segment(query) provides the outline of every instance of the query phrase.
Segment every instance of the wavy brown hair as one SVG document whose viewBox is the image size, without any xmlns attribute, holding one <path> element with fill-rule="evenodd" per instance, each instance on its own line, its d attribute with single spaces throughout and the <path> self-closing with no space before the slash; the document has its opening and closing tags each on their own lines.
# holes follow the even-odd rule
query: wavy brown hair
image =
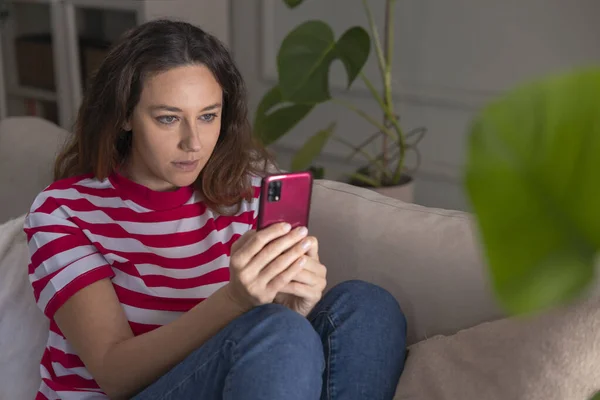
<svg viewBox="0 0 600 400">
<path fill-rule="evenodd" d="M 195 188 L 203 194 L 206 204 L 212 209 L 219 210 L 239 204 L 242 199 L 250 200 L 253 194 L 250 179 L 251 174 L 262 176 L 273 161 L 269 154 L 253 137 L 248 119 L 247 98 L 246 88 L 241 75 L 228 51 L 218 39 L 195 26 L 184 22 L 164 20 L 155 20 L 138 26 L 124 34 L 111 50 L 90 81 L 79 110 L 73 134 L 57 158 L 54 170 L 54 180 L 90 173 L 101 181 L 114 172 L 127 158 L 131 151 L 131 133 L 122 129 L 139 100 L 144 81 L 150 75 L 166 71 L 172 68 L 192 64 L 202 64 L 212 72 L 223 90 L 223 105 L 221 131 L 213 153 L 194 184 Z"/>
</svg>

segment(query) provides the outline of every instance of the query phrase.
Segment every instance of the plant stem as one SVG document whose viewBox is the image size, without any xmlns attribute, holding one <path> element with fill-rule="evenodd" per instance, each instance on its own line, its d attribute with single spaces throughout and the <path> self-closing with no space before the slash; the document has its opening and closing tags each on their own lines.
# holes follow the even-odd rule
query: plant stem
<svg viewBox="0 0 600 400">
<path fill-rule="evenodd" d="M 385 129 L 381 129 L 382 125 L 370 122 L 384 133 L 382 148 L 384 166 L 388 169 L 389 157 L 389 152 L 388 139 L 394 142 L 398 145 L 399 155 L 398 161 L 392 181 L 395 183 L 399 182 L 403 170 L 406 147 L 405 138 L 401 127 L 394 113 L 394 107 L 392 95 L 392 70 L 393 48 L 393 36 L 394 32 L 393 19 L 393 7 L 395 4 L 395 0 L 386 0 L 386 5 L 384 37 L 385 54 L 382 47 L 372 14 L 367 2 L 367 0 L 362 0 L 368 17 L 371 33 L 373 37 L 384 88 L 383 93 L 383 97 L 378 94 L 372 82 L 362 73 L 360 74 L 361 78 L 373 96 L 380 106 L 384 113 L 384 118 L 383 127 L 387 122 L 391 122 L 394 128 L 396 135 L 389 135 L 390 131 Z"/>
<path fill-rule="evenodd" d="M 393 183 L 398 183 L 401 177 L 404 165 L 406 147 L 404 134 L 399 124 L 397 119 L 394 115 L 394 106 L 392 96 L 392 80 L 391 76 L 392 72 L 393 48 L 393 7 L 396 0 L 386 0 L 386 13 L 385 36 L 385 53 L 384 58 L 385 62 L 384 83 L 384 101 L 388 109 L 387 117 L 394 126 L 397 134 L 397 142 L 399 150 L 399 156 L 393 180 Z M 383 149 L 384 158 L 387 158 L 388 147 L 386 138 L 384 138 Z"/>
<path fill-rule="evenodd" d="M 395 0 L 386 0 L 384 36 L 384 40 L 385 54 L 383 49 L 370 7 L 367 0 L 363 0 L 363 4 L 367 15 L 371 33 L 375 46 L 379 68 L 381 73 L 384 89 L 383 94 L 383 98 L 379 95 L 372 84 L 365 75 L 361 73 L 361 77 L 384 112 L 384 120 L 383 124 L 379 124 L 371 117 L 350 104 L 340 102 L 338 103 L 350 109 L 369 121 L 373 125 L 379 129 L 384 134 L 382 148 L 383 161 L 386 171 L 388 170 L 389 157 L 388 140 L 396 142 L 399 152 L 399 156 L 392 182 L 394 184 L 399 182 L 403 172 L 406 147 L 406 141 L 398 120 L 394 113 L 394 107 L 392 95 L 392 70 L 393 48 L 393 35 L 394 31 L 393 20 L 393 8 L 395 4 Z M 396 136 L 385 126 L 387 122 L 391 122 L 396 132 Z"/>
<path fill-rule="evenodd" d="M 379 131 L 377 131 L 357 146 L 355 147 L 358 149 L 362 149 L 369 144 L 379 137 L 382 133 Z M 347 160 L 351 160 L 356 154 L 358 152 L 356 149 L 355 151 L 348 156 L 347 155 Z"/>
<path fill-rule="evenodd" d="M 365 11 L 367 15 L 369 26 L 373 40 L 375 44 L 375 47 L 378 63 L 382 77 L 385 75 L 385 61 L 382 48 L 381 43 L 375 22 L 374 21 L 373 15 L 367 0 L 363 0 L 363 4 Z"/>
<path fill-rule="evenodd" d="M 381 97 L 375 88 L 373 84 L 363 72 L 361 71 L 359 75 L 369 90 L 384 112 L 386 112 L 387 108 L 383 97 Z"/>
<path fill-rule="evenodd" d="M 395 140 L 396 138 L 392 132 L 386 127 L 379 122 L 374 118 L 365 112 L 359 109 L 351 103 L 345 101 L 338 98 L 332 98 L 331 101 L 344 107 L 360 116 L 366 120 L 378 129 L 384 133 L 392 139 Z"/>
<path fill-rule="evenodd" d="M 385 151 L 382 152 L 383 156 L 382 157 L 388 162 L 384 162 L 384 166 L 388 169 L 388 164 L 390 160 L 389 154 L 388 139 L 390 139 L 398 145 L 400 156 L 399 162 L 402 166 L 398 169 L 402 172 L 406 141 L 403 132 L 396 117 L 393 113 L 393 102 L 391 99 L 391 84 L 390 87 L 390 94 L 384 93 L 383 99 L 379 94 L 370 80 L 361 72 L 360 76 L 372 95 L 380 106 L 384 113 L 384 124 L 387 122 L 391 122 L 396 132 L 396 136 L 385 135 L 383 139 L 383 143 Z M 374 135 L 364 142 L 366 143 L 358 147 L 362 147 L 374 140 L 377 135 Z M 397 182 L 401 177 L 394 175 L 393 182 Z M 389 98 L 388 103 L 384 98 Z"/>
<path fill-rule="evenodd" d="M 373 156 L 368 152 L 362 148 L 358 148 L 348 141 L 338 136 L 333 136 L 333 139 L 339 142 L 352 149 L 357 153 L 362 154 L 370 163 L 374 165 L 379 169 L 382 174 L 391 179 L 391 173 L 382 166 L 381 160 L 379 160 L 374 156 Z"/>
<path fill-rule="evenodd" d="M 392 10 L 395 0 L 386 0 L 386 8 L 385 35 L 384 39 L 385 43 L 385 51 L 384 58 L 385 62 L 384 81 L 384 95 L 385 101 L 393 115 L 392 85 L 392 81 L 391 77 L 392 73 L 393 45 L 393 34 L 394 30 L 393 23 L 393 12 Z"/>
<path fill-rule="evenodd" d="M 384 117 L 385 119 L 384 123 L 388 121 L 393 123 L 396 119 L 396 117 L 393 113 L 393 103 L 390 102 L 391 106 L 389 106 L 384 99 L 380 96 L 375 88 L 368 78 L 362 73 L 358 75 L 362 78 L 362 79 L 373 96 L 380 106 L 384 113 Z"/>
<path fill-rule="evenodd" d="M 385 66 L 383 78 L 384 86 L 384 101 L 387 107 L 384 109 L 384 124 L 386 124 L 388 117 L 385 111 L 387 108 L 393 115 L 393 102 L 391 96 L 391 68 L 392 60 L 393 42 L 392 37 L 393 27 L 392 0 L 386 0 L 385 15 L 384 38 L 384 58 Z M 388 138 L 384 135 L 382 142 L 382 151 L 383 163 L 387 168 L 388 162 Z"/>
<path fill-rule="evenodd" d="M 393 124 L 397 134 L 398 140 L 396 138 L 392 138 L 396 141 L 403 140 L 404 135 L 395 115 L 393 113 L 393 103 L 390 99 L 389 107 L 386 102 L 377 92 L 373 85 L 367 77 L 362 73 L 360 75 L 363 81 L 384 112 L 385 123 L 389 121 Z"/>
</svg>

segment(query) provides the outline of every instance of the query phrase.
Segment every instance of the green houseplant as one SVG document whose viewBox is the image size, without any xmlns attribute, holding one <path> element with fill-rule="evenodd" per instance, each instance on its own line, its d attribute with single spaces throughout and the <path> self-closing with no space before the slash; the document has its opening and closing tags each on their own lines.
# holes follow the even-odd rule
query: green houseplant
<svg viewBox="0 0 600 400">
<path fill-rule="evenodd" d="M 465 177 L 466 186 L 479 227 L 494 289 L 500 302 L 512 314 L 532 313 L 569 302 L 584 294 L 597 277 L 600 242 L 600 191 L 597 178 L 600 167 L 600 68 L 588 68 L 551 76 L 519 86 L 487 106 L 475 119 L 471 129 Z M 593 399 L 600 400 L 600 392 Z"/>
<path fill-rule="evenodd" d="M 343 137 L 335 135 L 335 120 L 308 139 L 292 160 L 291 170 L 302 170 L 314 167 L 313 162 L 331 138 L 349 147 L 348 160 L 361 155 L 366 164 L 350 175 L 350 183 L 377 188 L 400 185 L 411 180 L 405 170 L 406 151 L 413 150 L 426 131 L 423 127 L 408 132 L 404 131 L 394 110 L 392 90 L 393 11 L 395 0 L 385 0 L 385 27 L 382 42 L 367 0 L 362 0 L 369 23 L 369 32 L 359 26 L 349 27 L 336 41 L 333 31 L 325 22 L 316 20 L 306 22 L 293 29 L 283 40 L 277 56 L 278 83 L 264 95 L 257 108 L 253 128 L 257 137 L 267 146 L 277 141 L 301 121 L 317 106 L 326 102 L 332 102 L 346 108 L 371 124 L 376 132 L 366 136 L 363 142 L 355 145 Z M 375 117 L 346 101 L 332 97 L 328 77 L 330 65 L 335 60 L 341 61 L 347 73 L 347 90 L 358 79 L 362 80 L 381 110 L 382 117 Z M 363 68 L 368 59 L 372 46 L 374 47 L 384 90 L 378 91 L 373 83 L 363 72 Z M 283 0 L 292 9 L 302 4 L 304 0 Z M 367 149 L 367 145 L 374 145 L 380 150 L 375 154 Z"/>
</svg>

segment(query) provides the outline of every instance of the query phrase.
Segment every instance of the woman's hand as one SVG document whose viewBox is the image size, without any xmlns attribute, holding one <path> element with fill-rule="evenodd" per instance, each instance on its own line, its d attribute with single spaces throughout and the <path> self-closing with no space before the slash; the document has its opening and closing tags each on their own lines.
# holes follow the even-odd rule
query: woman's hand
<svg viewBox="0 0 600 400">
<path fill-rule="evenodd" d="M 303 268 L 298 274 L 294 276 L 293 280 L 285 286 L 275 298 L 273 302 L 284 305 L 306 317 L 322 297 L 322 295 L 327 283 L 326 278 L 326 267 L 320 263 L 318 253 L 318 243 L 317 239 L 312 237 L 305 239 L 310 241 L 311 245 L 306 255 L 301 257 L 306 259 Z"/>
<path fill-rule="evenodd" d="M 245 311 L 247 311 L 256 306 L 272 303 L 276 295 L 286 287 L 302 270 L 308 258 L 304 256 L 313 240 L 304 240 L 307 234 L 306 228 L 298 228 L 291 231 L 289 224 L 282 223 L 272 225 L 260 231 L 248 231 L 233 244 L 230 261 L 230 281 L 226 287 L 229 297 Z"/>
</svg>

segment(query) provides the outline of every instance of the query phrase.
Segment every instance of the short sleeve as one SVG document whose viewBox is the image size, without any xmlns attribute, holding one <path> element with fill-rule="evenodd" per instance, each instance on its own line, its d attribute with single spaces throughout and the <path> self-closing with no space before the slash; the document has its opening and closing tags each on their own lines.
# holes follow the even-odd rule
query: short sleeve
<svg viewBox="0 0 600 400">
<path fill-rule="evenodd" d="M 89 285 L 104 278 L 112 278 L 115 274 L 106 260 L 89 240 L 79 227 L 62 215 L 59 208 L 51 212 L 33 210 L 26 216 L 24 228 L 27 237 L 30 256 L 29 272 L 29 278 L 37 304 L 48 318 L 53 319 L 55 312 L 71 297 L 80 290 Z"/>
</svg>

